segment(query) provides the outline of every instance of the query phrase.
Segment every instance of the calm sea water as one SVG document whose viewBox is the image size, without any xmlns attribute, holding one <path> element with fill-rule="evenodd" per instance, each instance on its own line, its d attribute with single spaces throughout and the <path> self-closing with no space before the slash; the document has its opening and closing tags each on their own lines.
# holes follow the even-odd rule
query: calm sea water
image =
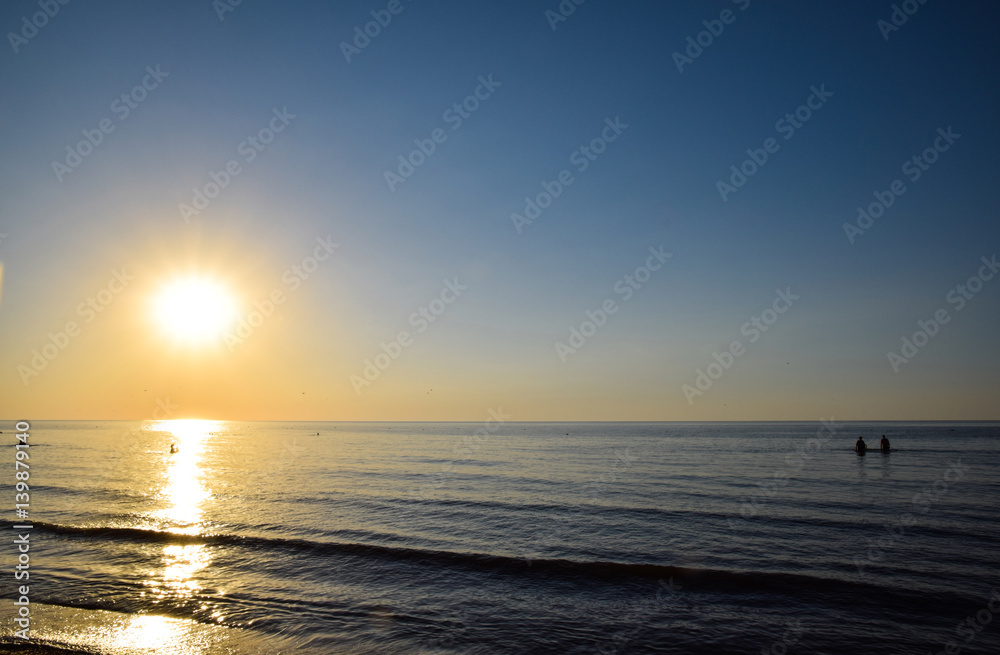
<svg viewBox="0 0 1000 655">
<path fill-rule="evenodd" d="M 1000 653 L 1000 577 L 997 518 L 1000 477 L 1000 424 L 847 424 L 505 423 L 36 422 L 31 427 L 31 568 L 32 635 L 43 641 L 114 653 L 936 653 L 951 643 L 963 653 Z M 4 425 L 4 493 L 12 505 L 13 422 Z M 859 434 L 874 448 L 885 433 L 897 450 L 858 457 L 851 450 Z M 3 539 L 4 595 L 11 599 L 14 547 Z M 12 635 L 12 602 L 0 605 L 3 635 Z M 0 527 L 13 536 L 11 519 Z"/>
</svg>

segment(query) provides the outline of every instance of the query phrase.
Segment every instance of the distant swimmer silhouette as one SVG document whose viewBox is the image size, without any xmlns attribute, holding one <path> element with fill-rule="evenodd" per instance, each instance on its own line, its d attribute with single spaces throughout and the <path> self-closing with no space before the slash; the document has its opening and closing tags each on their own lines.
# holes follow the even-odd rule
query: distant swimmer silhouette
<svg viewBox="0 0 1000 655">
<path fill-rule="evenodd" d="M 867 449 L 867 446 L 862 437 L 859 436 L 858 440 L 855 446 L 855 452 L 859 455 L 864 455 Z"/>
<path fill-rule="evenodd" d="M 171 454 L 177 453 L 178 451 L 178 449 L 176 445 L 175 444 L 171 444 L 170 451 Z"/>
<path fill-rule="evenodd" d="M 882 453 L 886 453 L 890 452 L 890 443 L 886 436 L 882 435 L 880 443 L 880 449 Z"/>
</svg>

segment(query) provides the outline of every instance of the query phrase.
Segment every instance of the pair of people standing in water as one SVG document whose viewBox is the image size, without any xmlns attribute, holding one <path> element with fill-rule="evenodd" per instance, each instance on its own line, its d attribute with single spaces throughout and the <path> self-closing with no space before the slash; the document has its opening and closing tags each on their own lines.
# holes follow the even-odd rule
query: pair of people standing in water
<svg viewBox="0 0 1000 655">
<path fill-rule="evenodd" d="M 886 436 L 882 435 L 880 443 L 880 448 L 881 452 L 886 453 L 890 452 L 890 443 Z M 855 446 L 855 451 L 859 453 L 864 453 L 867 449 L 867 445 L 860 436 Z"/>
</svg>

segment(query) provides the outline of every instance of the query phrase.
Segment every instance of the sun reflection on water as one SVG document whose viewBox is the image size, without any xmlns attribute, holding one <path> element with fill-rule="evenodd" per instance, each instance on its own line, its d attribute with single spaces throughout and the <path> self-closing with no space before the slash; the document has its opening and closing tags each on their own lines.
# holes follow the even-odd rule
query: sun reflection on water
<svg viewBox="0 0 1000 655">
<path fill-rule="evenodd" d="M 198 534 L 203 509 L 202 505 L 210 495 L 203 482 L 203 472 L 201 466 L 201 460 L 206 447 L 206 442 L 213 432 L 218 430 L 222 425 L 219 421 L 196 420 L 167 420 L 154 426 L 155 430 L 170 433 L 175 440 L 178 451 L 170 455 L 169 466 L 167 473 L 167 483 L 160 493 L 170 504 L 159 513 L 159 517 L 171 523 L 168 531 L 184 534 Z"/>
<path fill-rule="evenodd" d="M 199 585 L 192 579 L 194 574 L 199 570 L 205 568 L 210 562 L 210 556 L 204 545 L 164 546 L 164 558 L 166 566 L 163 575 L 164 585 L 179 595 L 190 595 L 199 589 Z"/>
<path fill-rule="evenodd" d="M 192 653 L 202 652 L 200 648 L 193 648 L 188 639 L 189 629 L 185 622 L 181 620 L 157 616 L 135 616 L 130 618 L 128 624 L 108 641 L 107 645 L 116 648 L 141 646 L 154 651 L 162 651 L 168 649 L 172 651 L 181 647 L 181 652 Z"/>
<path fill-rule="evenodd" d="M 178 450 L 167 455 L 167 469 L 160 487 L 155 494 L 165 505 L 154 514 L 162 529 L 176 534 L 197 535 L 202 533 L 204 505 L 212 496 L 206 485 L 203 459 L 213 437 L 225 428 L 221 422 L 202 420 L 169 420 L 151 426 L 154 431 L 167 433 Z M 149 589 L 149 594 L 156 600 L 190 600 L 202 589 L 197 580 L 197 573 L 211 564 L 210 548 L 203 544 L 168 544 L 163 547 L 162 568 L 150 572 L 145 584 Z"/>
</svg>

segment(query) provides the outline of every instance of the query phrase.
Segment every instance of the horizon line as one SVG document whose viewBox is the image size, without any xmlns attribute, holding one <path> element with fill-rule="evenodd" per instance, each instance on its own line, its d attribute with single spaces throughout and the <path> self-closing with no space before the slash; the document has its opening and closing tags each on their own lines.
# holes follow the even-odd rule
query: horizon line
<svg viewBox="0 0 1000 655">
<path fill-rule="evenodd" d="M 562 424 L 579 423 L 634 423 L 638 424 L 665 423 L 807 423 L 829 420 L 840 423 L 1000 423 L 1000 418 L 994 419 L 838 419 L 834 417 L 828 418 L 809 419 L 699 420 L 637 420 L 633 419 L 619 420 L 511 420 L 504 423 L 533 423 L 537 424 L 554 423 Z M 484 419 L 468 420 L 344 420 L 318 419 L 225 419 L 194 417 L 177 417 L 175 418 L 141 418 L 137 419 L 101 418 L 48 418 L 26 419 L 0 419 L 0 423 L 38 422 L 37 421 L 58 422 L 130 422 L 141 421 L 162 422 L 178 420 L 197 420 L 244 423 L 373 423 L 483 423 Z"/>
</svg>

